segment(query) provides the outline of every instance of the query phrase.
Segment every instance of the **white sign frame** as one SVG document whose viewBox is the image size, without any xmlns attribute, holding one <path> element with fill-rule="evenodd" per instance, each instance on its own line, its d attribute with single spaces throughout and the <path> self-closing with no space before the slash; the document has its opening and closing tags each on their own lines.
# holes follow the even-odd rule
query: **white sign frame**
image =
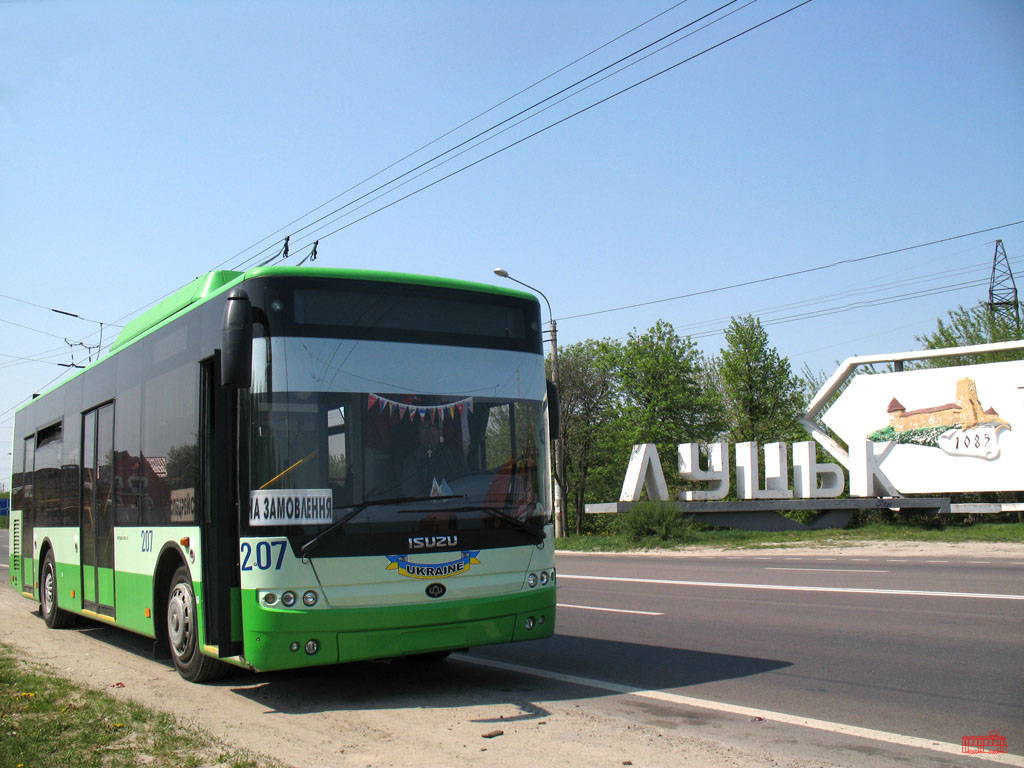
<svg viewBox="0 0 1024 768">
<path fill-rule="evenodd" d="M 999 400 L 1001 413 L 1006 413 L 1017 430 L 1003 445 L 1004 455 L 996 461 L 991 455 L 952 455 L 938 448 L 871 442 L 865 437 L 885 421 L 885 403 L 878 407 L 879 394 L 868 395 L 870 413 L 864 413 L 863 442 L 849 425 L 849 415 L 837 414 L 833 420 L 849 446 L 845 448 L 818 424 L 819 415 L 828 423 L 825 406 L 860 366 L 896 362 L 898 370 L 905 361 L 955 357 L 1024 349 L 1024 340 L 982 345 L 848 358 L 817 393 L 801 421 L 813 438 L 849 471 L 851 495 L 861 496 L 959 492 L 991 490 L 1020 490 L 1022 485 L 1020 467 L 1024 461 L 1024 419 L 1019 414 L 1024 408 L 1024 373 L 1024 361 L 938 368 L 859 377 L 870 382 L 858 385 L 858 389 L 883 391 L 887 388 L 912 384 L 921 388 L 921 401 L 900 403 L 914 408 L 936 405 L 953 399 L 956 379 L 982 377 L 988 381 L 993 366 L 1011 366 L 1000 370 L 1008 377 L 1018 376 L 1023 380 L 1009 384 L 1018 394 L 1015 399 L 1004 391 L 996 395 L 984 391 L 989 385 L 979 385 L 979 395 L 984 405 L 986 398 Z M 945 395 L 932 395 L 923 383 L 934 379 Z M 899 476 L 898 484 L 884 472 L 887 462 L 894 477 Z M 910 467 L 915 464 L 921 468 L 916 474 Z"/>
</svg>

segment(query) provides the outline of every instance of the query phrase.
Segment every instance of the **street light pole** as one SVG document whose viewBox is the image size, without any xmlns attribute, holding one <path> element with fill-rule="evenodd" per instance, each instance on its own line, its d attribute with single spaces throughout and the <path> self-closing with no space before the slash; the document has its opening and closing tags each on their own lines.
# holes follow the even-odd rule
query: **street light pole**
<svg viewBox="0 0 1024 768">
<path fill-rule="evenodd" d="M 559 412 L 558 424 L 559 428 L 558 434 L 554 436 L 554 494 L 555 512 L 554 521 L 556 538 L 565 535 L 567 531 L 566 509 L 563 482 L 563 443 L 561 425 L 561 417 Z M 545 294 L 540 290 L 513 277 L 504 268 L 497 268 L 493 270 L 496 275 L 513 281 L 539 294 L 544 300 L 548 308 L 552 350 L 552 381 L 557 391 L 559 386 L 557 330 L 550 303 Z"/>
</svg>

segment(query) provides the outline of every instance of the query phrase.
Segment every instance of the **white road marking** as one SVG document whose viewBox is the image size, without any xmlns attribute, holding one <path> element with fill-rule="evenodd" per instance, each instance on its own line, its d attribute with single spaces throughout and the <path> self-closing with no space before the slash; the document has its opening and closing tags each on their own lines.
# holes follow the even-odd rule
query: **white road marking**
<svg viewBox="0 0 1024 768">
<path fill-rule="evenodd" d="M 567 604 L 557 604 L 557 608 L 563 608 L 595 611 L 619 613 L 634 614 L 654 616 L 663 616 L 664 612 L 654 612 L 635 610 L 619 609 L 599 607 Z"/>
<path fill-rule="evenodd" d="M 786 567 L 765 567 L 765 570 L 798 571 L 829 572 L 854 573 L 888 573 L 891 572 L 887 570 L 867 569 L 828 568 L 808 568 Z"/>
<path fill-rule="evenodd" d="M 584 580 L 683 586 L 734 588 L 761 590 L 821 592 L 863 594 L 918 596 L 972 598 L 977 599 L 1024 600 L 1024 595 L 1010 594 L 976 593 L 870 588 L 826 587 L 716 582 L 694 581 L 575 575 L 558 573 L 558 580 Z"/>
<path fill-rule="evenodd" d="M 910 562 L 906 559 L 887 559 L 886 562 L 901 562 L 899 563 Z"/>
<path fill-rule="evenodd" d="M 5 564 L 0 564 L 0 568 L 2 568 L 9 569 L 9 565 Z"/>
<path fill-rule="evenodd" d="M 929 750 L 948 754 L 963 755 L 962 745 L 866 728 L 773 711 L 765 710 L 675 694 L 658 690 L 650 690 L 494 660 L 460 655 L 458 659 L 470 663 L 521 674 L 525 674 L 625 695 L 711 710 L 751 718 L 757 717 L 771 721 L 902 746 Z M 1016 766 L 1024 766 L 1024 757 L 1005 753 L 977 755 L 973 757 Z"/>
<path fill-rule="evenodd" d="M 927 560 L 924 562 L 931 563 L 947 563 L 950 561 L 944 560 Z"/>
<path fill-rule="evenodd" d="M 969 564 L 990 564 L 991 561 L 965 561 Z"/>
</svg>

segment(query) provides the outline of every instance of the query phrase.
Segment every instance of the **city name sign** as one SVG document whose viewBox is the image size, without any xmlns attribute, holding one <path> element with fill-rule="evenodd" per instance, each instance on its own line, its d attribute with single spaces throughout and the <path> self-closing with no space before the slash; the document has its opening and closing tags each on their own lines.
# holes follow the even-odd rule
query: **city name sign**
<svg viewBox="0 0 1024 768">
<path fill-rule="evenodd" d="M 845 478 L 841 466 L 817 462 L 815 441 L 793 443 L 793 488 L 789 486 L 788 443 L 778 442 L 764 445 L 763 483 L 757 442 L 743 442 L 735 445 L 735 471 L 737 496 L 743 500 L 766 499 L 802 499 L 835 498 L 845 489 Z M 700 467 L 700 447 L 698 443 L 680 443 L 677 450 L 678 472 L 684 481 L 707 483 L 706 489 L 680 492 L 680 501 L 710 501 L 724 499 L 730 491 L 731 481 L 728 444 L 723 441 L 707 445 L 707 468 Z M 645 488 L 650 501 L 670 501 L 669 495 L 659 454 L 654 444 L 634 445 L 620 495 L 619 501 L 638 501 Z M 874 468 L 865 462 L 862 471 L 869 472 Z"/>
</svg>

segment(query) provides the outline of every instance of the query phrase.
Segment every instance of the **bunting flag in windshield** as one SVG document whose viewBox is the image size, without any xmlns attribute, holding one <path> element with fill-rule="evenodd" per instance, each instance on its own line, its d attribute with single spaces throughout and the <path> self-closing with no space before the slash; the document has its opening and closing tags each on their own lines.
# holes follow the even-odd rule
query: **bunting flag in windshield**
<svg viewBox="0 0 1024 768">
<path fill-rule="evenodd" d="M 417 419 L 435 421 L 447 418 L 454 418 L 457 414 L 461 416 L 465 411 L 473 413 L 473 398 L 469 397 L 450 403 L 434 406 L 405 403 L 390 399 L 374 393 L 368 393 L 367 398 L 368 409 L 377 408 L 390 414 L 398 413 L 400 420 L 408 416 L 411 421 Z"/>
</svg>

